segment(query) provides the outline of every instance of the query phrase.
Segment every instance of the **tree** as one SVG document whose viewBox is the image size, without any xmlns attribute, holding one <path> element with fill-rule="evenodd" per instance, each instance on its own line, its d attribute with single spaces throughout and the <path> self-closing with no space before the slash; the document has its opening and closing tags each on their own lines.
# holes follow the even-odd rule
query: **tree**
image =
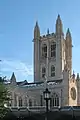
<svg viewBox="0 0 80 120">
<path fill-rule="evenodd" d="M 4 117 L 8 111 L 8 110 L 5 105 L 6 103 L 6 106 L 9 101 L 11 99 L 9 97 L 9 93 L 5 84 L 4 83 L 4 78 L 0 77 L 0 119 Z"/>
</svg>

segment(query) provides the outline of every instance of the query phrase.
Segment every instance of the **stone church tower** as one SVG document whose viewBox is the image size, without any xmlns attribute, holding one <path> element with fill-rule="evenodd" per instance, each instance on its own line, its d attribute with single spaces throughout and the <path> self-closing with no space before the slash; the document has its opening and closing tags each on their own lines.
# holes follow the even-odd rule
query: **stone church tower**
<svg viewBox="0 0 80 120">
<path fill-rule="evenodd" d="M 52 81 L 50 80 L 55 80 L 62 79 L 63 75 L 63 70 L 65 69 L 69 70 L 70 75 L 71 75 L 72 65 L 72 42 L 70 30 L 68 29 L 66 34 L 66 38 L 64 38 L 63 27 L 63 25 L 61 19 L 59 14 L 56 21 L 55 29 L 55 33 L 49 33 L 49 30 L 48 30 L 46 35 L 41 36 L 40 33 L 40 29 L 37 21 L 34 29 L 34 82 L 38 82 L 46 80 L 45 79 L 45 75 L 47 78 L 47 80 Z"/>
<path fill-rule="evenodd" d="M 34 82 L 32 83 L 28 83 L 27 81 L 17 82 L 14 73 L 13 73 L 9 84 L 7 84 L 8 87 L 10 91 L 12 101 L 11 102 L 11 106 L 14 107 L 21 107 L 25 106 L 30 107 L 40 106 L 45 106 L 45 102 L 43 98 L 43 92 L 46 88 L 46 86 L 49 88 L 51 99 L 49 102 L 49 107 L 52 108 L 56 106 L 61 106 L 59 107 L 66 106 L 75 106 L 80 105 L 80 78 L 78 73 L 76 78 L 74 71 L 72 75 L 72 39 L 71 34 L 69 28 L 68 28 L 66 33 L 66 37 L 64 37 L 63 26 L 60 16 L 59 14 L 56 21 L 55 29 L 55 33 L 49 33 L 49 29 L 47 30 L 47 34 L 42 36 L 41 37 L 39 25 L 37 21 L 34 30 L 34 41 L 33 39 L 34 45 Z"/>
</svg>

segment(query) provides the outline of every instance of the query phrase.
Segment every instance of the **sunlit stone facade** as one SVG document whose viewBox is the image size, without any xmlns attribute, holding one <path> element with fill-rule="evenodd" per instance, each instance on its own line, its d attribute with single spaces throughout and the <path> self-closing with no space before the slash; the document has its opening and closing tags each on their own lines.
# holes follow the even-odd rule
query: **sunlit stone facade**
<svg viewBox="0 0 80 120">
<path fill-rule="evenodd" d="M 46 84 L 46 79 L 47 81 L 47 85 L 51 94 L 51 99 L 49 103 L 50 108 L 51 107 L 56 106 L 64 106 L 68 105 L 73 106 L 80 105 L 80 85 L 79 74 L 77 74 L 77 78 L 74 73 L 72 75 L 72 39 L 71 34 L 69 28 L 68 28 L 66 33 L 66 37 L 63 36 L 65 36 L 63 30 L 63 25 L 59 14 L 56 21 L 55 30 L 55 32 L 53 33 L 49 33 L 49 29 L 47 30 L 47 34 L 42 36 L 41 37 L 39 25 L 37 21 L 34 30 L 34 37 L 33 41 L 34 47 L 34 81 L 35 82 L 31 83 L 26 82 L 28 81 L 16 82 L 16 79 L 14 73 L 13 73 L 9 84 L 7 84 L 8 87 L 10 91 L 12 100 L 9 104 L 9 106 L 14 107 L 23 107 L 27 106 L 28 107 L 41 106 L 45 106 L 45 102 L 43 98 L 43 91 L 45 90 Z"/>
</svg>

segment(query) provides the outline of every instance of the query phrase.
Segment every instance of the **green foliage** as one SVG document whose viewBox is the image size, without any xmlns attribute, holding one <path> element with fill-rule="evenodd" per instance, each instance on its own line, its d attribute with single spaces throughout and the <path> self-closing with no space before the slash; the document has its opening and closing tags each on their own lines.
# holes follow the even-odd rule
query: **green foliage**
<svg viewBox="0 0 80 120">
<path fill-rule="evenodd" d="M 9 101 L 10 100 L 8 91 L 4 83 L 4 80 L 1 76 L 0 79 L 0 118 L 4 117 L 6 114 L 8 110 L 7 109 L 4 105 L 5 103 L 6 105 Z"/>
</svg>

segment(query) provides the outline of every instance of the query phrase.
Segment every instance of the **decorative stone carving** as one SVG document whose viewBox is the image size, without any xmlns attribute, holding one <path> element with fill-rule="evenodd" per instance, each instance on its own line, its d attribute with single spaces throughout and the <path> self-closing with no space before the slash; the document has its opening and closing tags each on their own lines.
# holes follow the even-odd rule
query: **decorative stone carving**
<svg viewBox="0 0 80 120">
<path fill-rule="evenodd" d="M 73 87 L 72 87 L 70 92 L 71 96 L 72 99 L 75 100 L 76 100 L 76 89 Z"/>
</svg>

